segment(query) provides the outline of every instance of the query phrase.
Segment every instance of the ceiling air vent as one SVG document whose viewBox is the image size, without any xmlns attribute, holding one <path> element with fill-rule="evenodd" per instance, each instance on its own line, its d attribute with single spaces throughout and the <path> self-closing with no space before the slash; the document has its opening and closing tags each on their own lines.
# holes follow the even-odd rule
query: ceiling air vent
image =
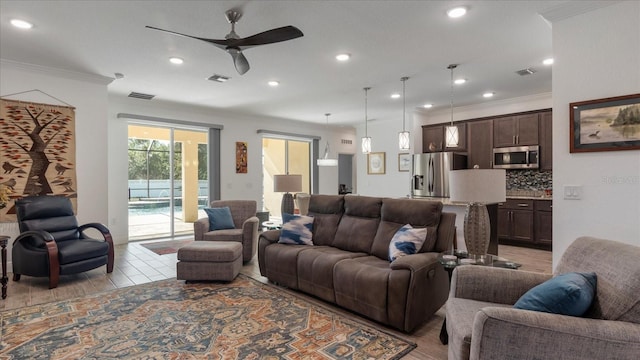
<svg viewBox="0 0 640 360">
<path fill-rule="evenodd" d="M 535 69 L 531 68 L 528 68 L 524 69 L 516 71 L 517 74 L 521 76 L 524 76 L 533 74 L 537 71 Z"/>
<path fill-rule="evenodd" d="M 135 92 L 131 92 L 128 96 L 128 97 L 146 100 L 150 100 L 154 98 L 156 96 L 154 95 L 147 94 Z"/>
<path fill-rule="evenodd" d="M 208 78 L 208 80 L 223 83 L 229 80 L 230 78 L 226 76 L 215 74 Z"/>
</svg>

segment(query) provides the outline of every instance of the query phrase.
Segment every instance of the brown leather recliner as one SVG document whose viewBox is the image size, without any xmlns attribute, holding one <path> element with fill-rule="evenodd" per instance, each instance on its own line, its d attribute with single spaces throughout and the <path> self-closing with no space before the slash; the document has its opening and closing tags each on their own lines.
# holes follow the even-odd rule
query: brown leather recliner
<svg viewBox="0 0 640 360">
<path fill-rule="evenodd" d="M 16 208 L 18 223 L 21 234 L 15 239 L 12 249 L 13 280 L 19 282 L 21 275 L 40 277 L 49 277 L 49 288 L 57 287 L 60 275 L 74 274 L 84 272 L 107 264 L 107 273 L 112 273 L 114 262 L 114 250 L 112 238 L 109 231 L 104 225 L 97 223 L 91 223 L 79 226 L 72 207 L 70 199 L 62 196 L 32 196 L 16 200 Z M 90 228 L 97 229 L 102 235 L 103 239 L 93 239 L 83 232 Z"/>
</svg>

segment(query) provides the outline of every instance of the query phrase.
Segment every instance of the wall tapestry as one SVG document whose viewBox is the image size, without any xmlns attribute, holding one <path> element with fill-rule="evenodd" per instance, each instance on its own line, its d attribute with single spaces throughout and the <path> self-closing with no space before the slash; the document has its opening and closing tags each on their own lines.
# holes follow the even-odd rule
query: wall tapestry
<svg viewBox="0 0 640 360">
<path fill-rule="evenodd" d="M 76 166 L 75 151 L 75 109 L 71 107 L 12 100 L 0 99 L 0 161 L 2 168 L 0 172 L 0 222 L 16 222 L 15 200 L 24 196 L 37 195 L 60 195 L 71 198 L 75 212 L 77 208 Z"/>
<path fill-rule="evenodd" d="M 248 173 L 247 160 L 247 142 L 236 142 L 236 173 Z"/>
</svg>

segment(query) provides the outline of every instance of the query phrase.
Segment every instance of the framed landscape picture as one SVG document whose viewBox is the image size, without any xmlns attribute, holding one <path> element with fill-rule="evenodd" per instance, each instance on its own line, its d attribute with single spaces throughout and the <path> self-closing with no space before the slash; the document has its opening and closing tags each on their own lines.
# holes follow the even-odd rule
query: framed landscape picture
<svg viewBox="0 0 640 360">
<path fill-rule="evenodd" d="M 570 153 L 584 152 L 628 150 L 640 149 L 640 94 L 622 96 L 570 103 Z"/>
<path fill-rule="evenodd" d="M 406 172 L 410 171 L 411 165 L 411 154 L 407 153 L 399 153 L 398 156 L 398 171 L 402 172 Z"/>
<path fill-rule="evenodd" d="M 373 152 L 368 154 L 367 159 L 367 174 L 385 174 L 385 152 Z"/>
</svg>

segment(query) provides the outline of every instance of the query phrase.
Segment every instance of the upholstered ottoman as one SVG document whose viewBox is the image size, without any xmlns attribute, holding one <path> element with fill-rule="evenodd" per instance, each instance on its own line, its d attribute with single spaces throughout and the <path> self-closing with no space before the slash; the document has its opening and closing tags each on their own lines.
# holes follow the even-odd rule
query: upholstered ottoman
<svg viewBox="0 0 640 360">
<path fill-rule="evenodd" d="M 231 281 L 237 276 L 242 266 L 242 246 L 240 242 L 220 241 L 196 241 L 188 245 L 179 248 L 177 255 L 177 280 L 208 280 Z"/>
</svg>

